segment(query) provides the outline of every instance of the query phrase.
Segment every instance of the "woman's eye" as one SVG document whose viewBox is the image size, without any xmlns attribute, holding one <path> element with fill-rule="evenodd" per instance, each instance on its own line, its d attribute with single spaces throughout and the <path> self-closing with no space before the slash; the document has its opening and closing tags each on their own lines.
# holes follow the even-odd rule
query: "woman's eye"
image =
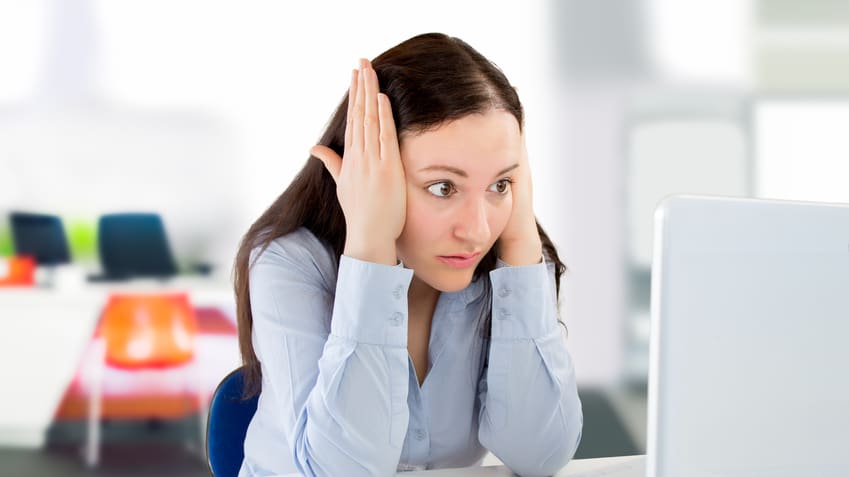
<svg viewBox="0 0 849 477">
<path fill-rule="evenodd" d="M 493 184 L 490 188 L 491 191 L 501 194 L 505 194 L 508 190 L 512 181 L 509 179 L 503 179 Z"/>
<path fill-rule="evenodd" d="M 427 190 L 433 195 L 441 198 L 445 198 L 449 196 L 455 190 L 452 184 L 448 182 L 438 182 L 427 187 Z"/>
</svg>

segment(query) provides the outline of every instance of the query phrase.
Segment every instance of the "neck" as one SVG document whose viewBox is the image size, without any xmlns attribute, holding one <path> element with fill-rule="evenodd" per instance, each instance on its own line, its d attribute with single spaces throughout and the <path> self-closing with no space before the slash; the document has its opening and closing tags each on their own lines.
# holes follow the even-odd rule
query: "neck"
<svg viewBox="0 0 849 477">
<path fill-rule="evenodd" d="M 408 290 L 408 304 L 411 310 L 416 309 L 428 309 L 432 311 L 435 307 L 436 302 L 439 296 L 440 292 L 423 281 L 414 275 Z"/>
</svg>

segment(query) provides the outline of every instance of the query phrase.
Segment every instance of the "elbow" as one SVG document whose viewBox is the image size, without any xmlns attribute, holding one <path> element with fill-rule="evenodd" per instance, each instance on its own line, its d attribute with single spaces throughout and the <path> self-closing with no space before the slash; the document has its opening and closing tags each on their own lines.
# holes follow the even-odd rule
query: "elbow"
<svg viewBox="0 0 849 477">
<path fill-rule="evenodd" d="M 579 412 L 575 419 L 569 425 L 565 426 L 561 439 L 558 440 L 558 445 L 553 446 L 549 455 L 543 462 L 546 470 L 551 472 L 543 475 L 551 475 L 556 472 L 565 467 L 574 456 L 580 444 L 583 430 L 583 415 Z"/>
<path fill-rule="evenodd" d="M 538 452 L 534 453 L 526 453 L 523 455 L 505 455 L 501 460 L 511 471 L 520 476 L 525 477 L 533 477 L 552 476 L 562 470 L 567 465 L 574 455 L 577 448 L 577 442 L 572 443 L 557 443 L 551 448 L 547 448 L 548 455 L 544 455 Z M 495 452 L 492 452 L 497 456 L 500 455 Z"/>
<path fill-rule="evenodd" d="M 501 460 L 511 471 L 520 476 L 525 477 L 535 477 L 552 476 L 565 468 L 574 455 L 577 445 L 560 445 L 549 455 L 540 460 L 531 455 L 506 457 Z"/>
<path fill-rule="evenodd" d="M 401 451 L 388 446 L 354 444 L 350 442 L 340 442 L 332 439 L 314 435 L 309 437 L 305 433 L 295 440 L 292 450 L 294 465 L 299 474 L 306 477 L 331 477 L 341 475 L 355 477 L 390 477 L 395 476 L 398 462 L 396 455 Z"/>
<path fill-rule="evenodd" d="M 539 438 L 531 439 L 519 437 L 534 434 L 502 432 L 494 433 L 480 431 L 479 438 L 482 444 L 496 456 L 512 471 L 518 475 L 524 477 L 550 476 L 555 474 L 565 467 L 574 456 L 581 441 L 583 419 L 581 415 L 577 420 L 565 424 L 559 432 L 538 434 Z M 511 436 L 505 440 L 503 436 Z"/>
<path fill-rule="evenodd" d="M 528 469 L 529 473 L 516 472 L 520 475 L 541 475 L 550 476 L 555 474 L 565 467 L 574 456 L 580 443 L 582 431 L 581 426 L 576 426 L 578 427 L 567 432 L 566 439 L 551 449 L 549 455 L 540 461 L 536 461 L 536 468 Z"/>
</svg>

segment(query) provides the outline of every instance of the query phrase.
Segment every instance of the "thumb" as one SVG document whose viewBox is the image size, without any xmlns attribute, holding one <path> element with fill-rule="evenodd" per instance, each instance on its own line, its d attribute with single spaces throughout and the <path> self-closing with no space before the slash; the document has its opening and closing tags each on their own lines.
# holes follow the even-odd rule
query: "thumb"
<svg viewBox="0 0 849 477">
<path fill-rule="evenodd" d="M 322 161 L 322 162 L 335 181 L 338 182 L 338 178 L 341 167 L 342 159 L 334 150 L 322 145 L 316 145 L 310 149 L 310 154 Z"/>
</svg>

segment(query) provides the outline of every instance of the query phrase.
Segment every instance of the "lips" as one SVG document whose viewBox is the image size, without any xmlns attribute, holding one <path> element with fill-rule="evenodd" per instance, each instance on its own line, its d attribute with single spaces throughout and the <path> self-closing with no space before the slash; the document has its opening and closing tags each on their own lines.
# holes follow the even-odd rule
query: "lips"
<svg viewBox="0 0 849 477">
<path fill-rule="evenodd" d="M 475 263 L 481 252 L 475 252 L 473 253 L 465 253 L 442 256 L 437 256 L 437 259 L 443 263 L 453 268 L 467 268 Z"/>
</svg>

